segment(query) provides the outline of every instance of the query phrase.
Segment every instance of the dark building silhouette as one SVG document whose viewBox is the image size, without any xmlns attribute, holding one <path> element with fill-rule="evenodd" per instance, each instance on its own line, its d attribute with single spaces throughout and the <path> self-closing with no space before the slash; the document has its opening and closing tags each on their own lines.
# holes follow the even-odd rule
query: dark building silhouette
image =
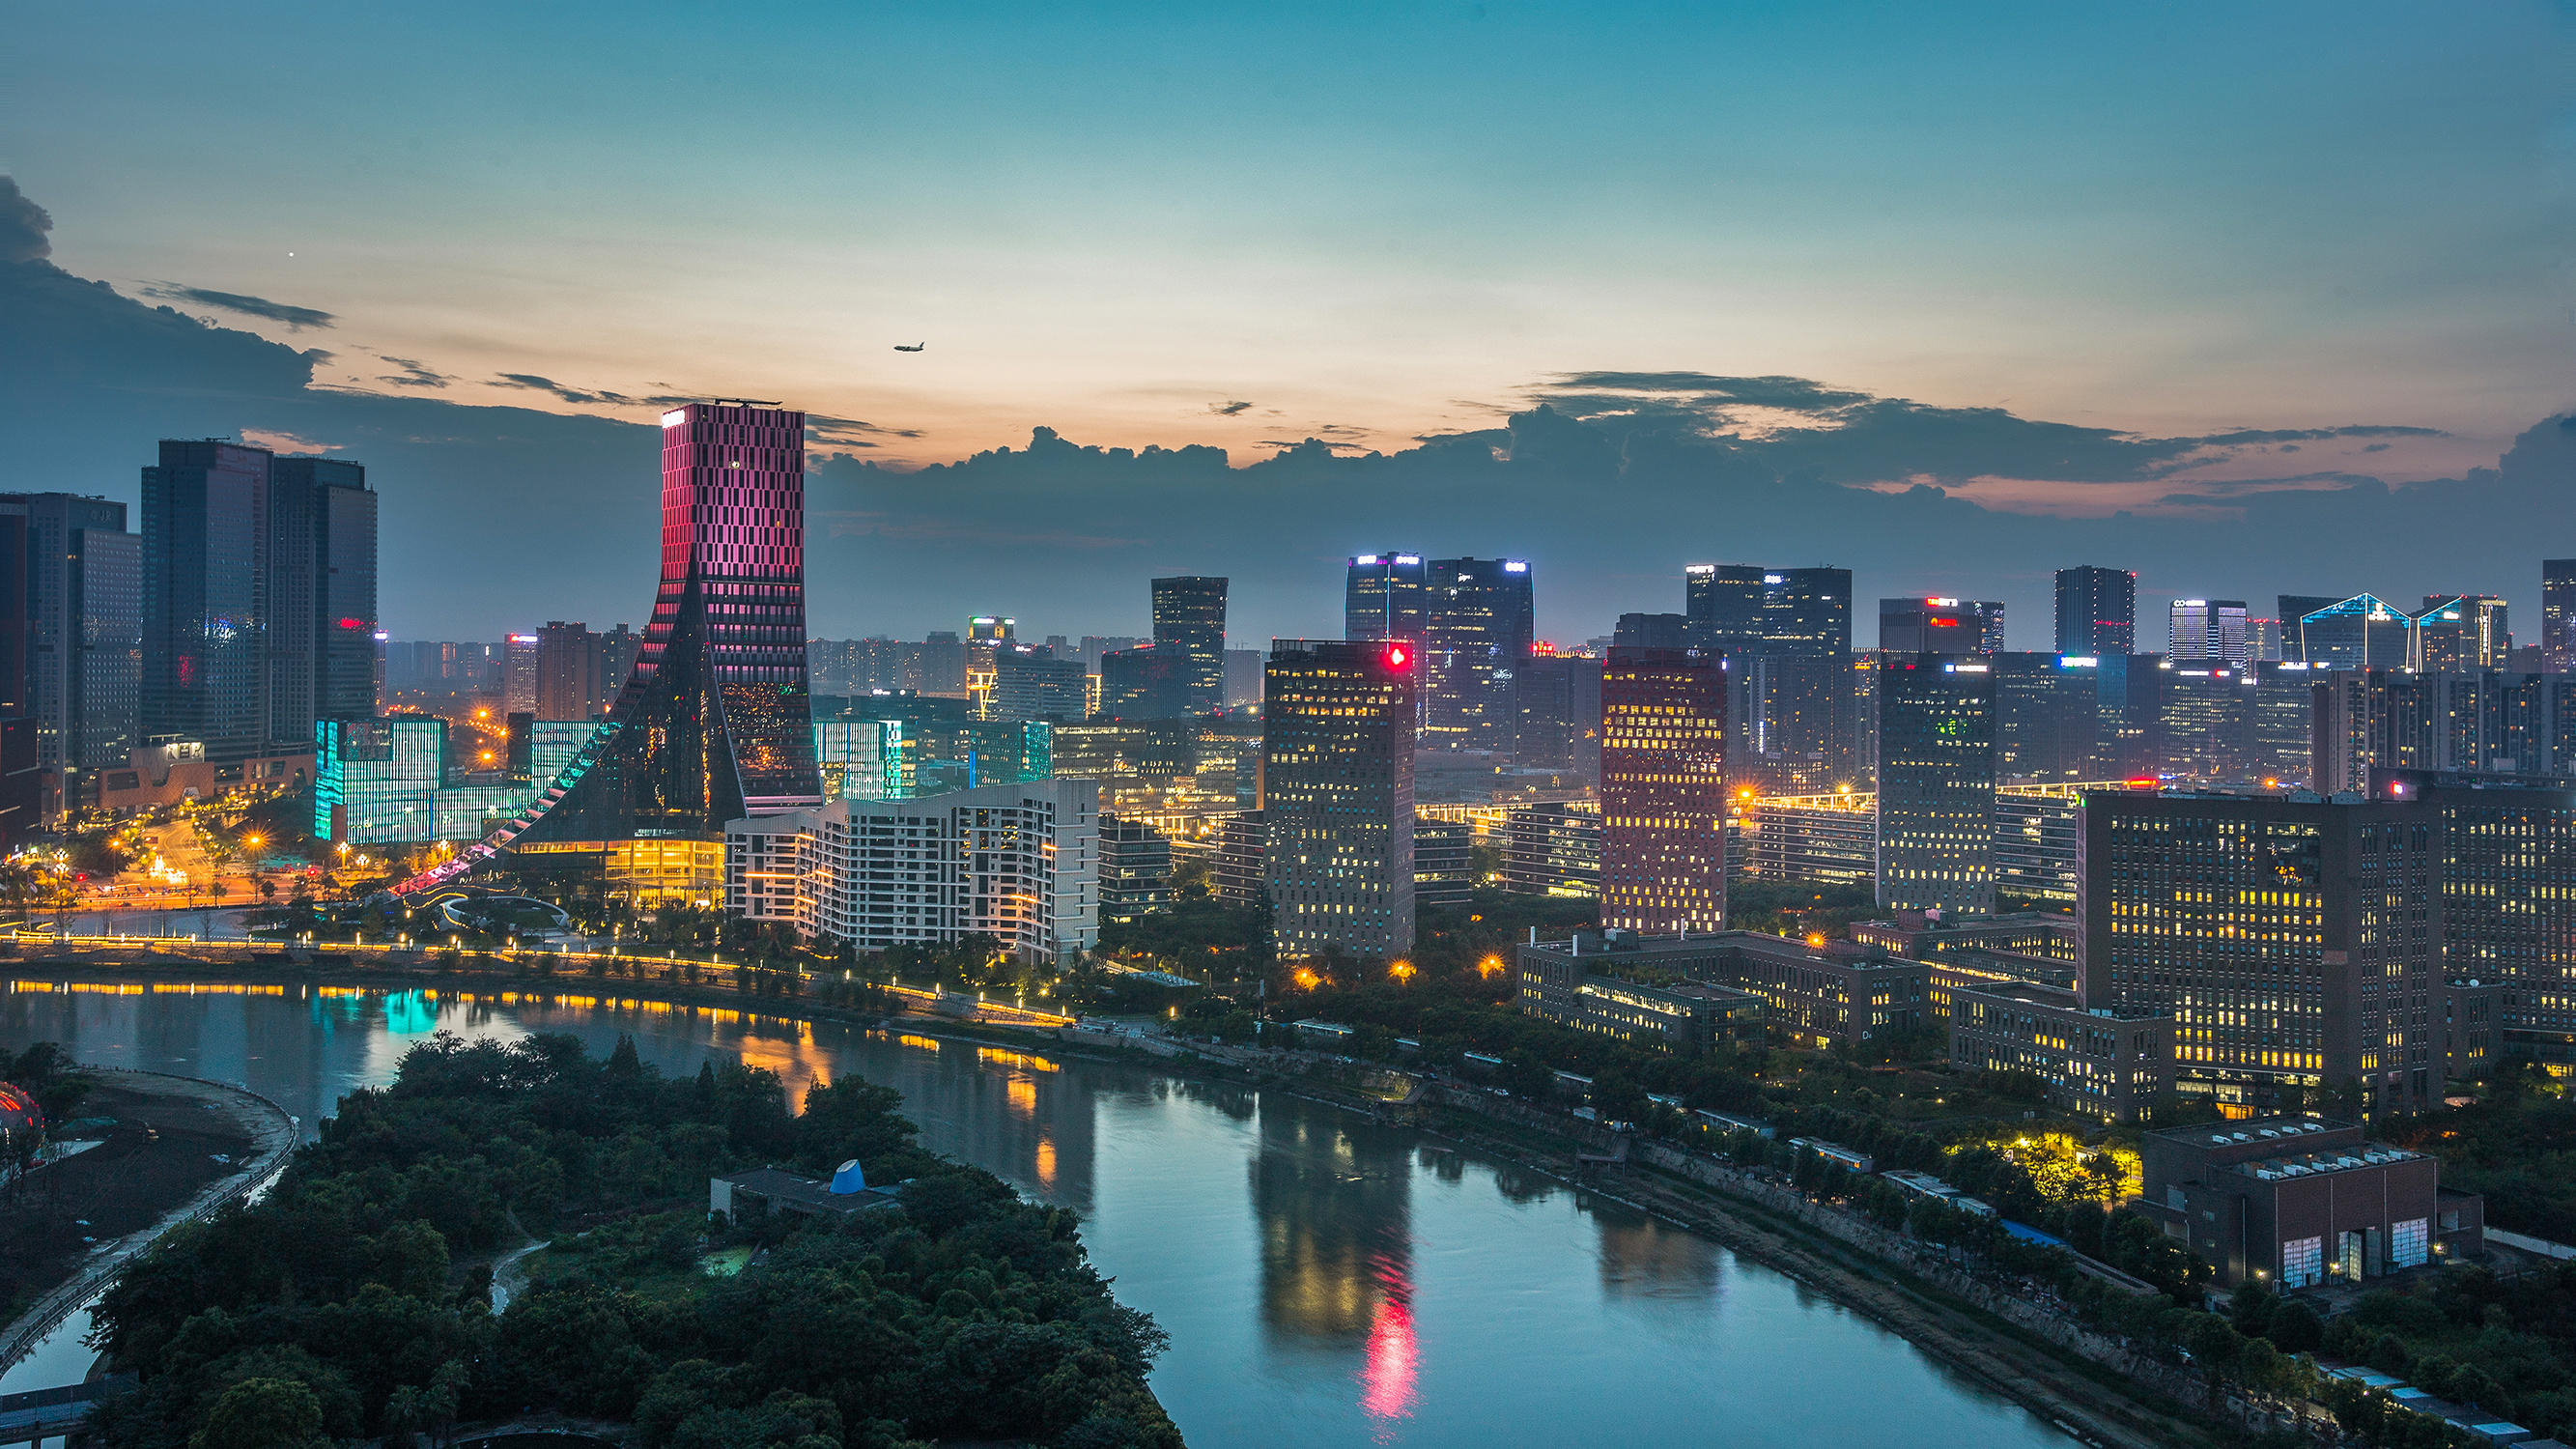
<svg viewBox="0 0 2576 1449">
<path fill-rule="evenodd" d="M 143 469 L 141 733 L 199 741 L 219 765 L 264 753 L 311 749 L 320 719 L 373 717 L 377 709 L 376 502 L 360 465 L 342 460 L 286 457 L 222 440 L 164 440 L 155 466 Z"/>
<path fill-rule="evenodd" d="M 378 710 L 378 501 L 360 464 L 328 458 L 289 456 L 270 459 L 269 647 L 271 708 L 270 739 L 279 747 L 312 745 L 316 720 L 372 717 Z"/>
<path fill-rule="evenodd" d="M 2542 668 L 2549 672 L 2576 672 L 2576 559 L 2543 560 L 2542 569 L 2542 630 L 2539 642 L 2542 654 Z"/>
<path fill-rule="evenodd" d="M 141 539 L 127 531 L 124 503 L 59 493 L 0 495 L 0 506 L 22 509 L 27 521 L 28 708 L 35 721 L 39 764 L 51 778 L 77 777 L 83 772 L 123 764 L 137 739 L 141 653 Z"/>
<path fill-rule="evenodd" d="M 1448 749 L 1508 750 L 1513 731 L 1510 685 L 1513 674 L 1531 658 L 1534 641 L 1534 606 L 1530 564 L 1520 560 L 1458 558 L 1433 561 L 1428 567 L 1422 677 L 1428 698 L 1424 728 L 1424 744 Z"/>
<path fill-rule="evenodd" d="M 662 416 L 662 578 L 636 664 L 599 731 L 532 806 L 494 835 L 403 890 L 451 879 L 517 844 L 629 839 L 643 834 L 719 839 L 727 822 L 822 804 L 807 685 L 802 549 L 804 532 L 803 413 L 762 404 L 717 401 L 676 408 Z"/>
<path fill-rule="evenodd" d="M 1425 625 L 1426 574 L 1423 556 L 1415 552 L 1391 551 L 1351 556 L 1348 566 L 1345 606 L 1345 639 L 1354 640 L 1400 638 L 1420 643 Z"/>
<path fill-rule="evenodd" d="M 1614 647 L 1603 669 L 1601 739 L 1601 924 L 1656 934 L 1724 929 L 1726 906 L 1728 675 L 1722 660 L 1698 649 Z"/>
<path fill-rule="evenodd" d="M 2055 578 L 2056 627 L 2054 644 L 2059 653 L 2082 656 L 2125 655 L 2135 651 L 2135 572 L 2092 566 L 2080 566 L 2057 571 Z"/>
<path fill-rule="evenodd" d="M 1119 720 L 1176 719 L 1190 713 L 1188 661 L 1181 651 L 1157 641 L 1130 649 L 1105 651 L 1101 656 L 1100 715 Z"/>
<path fill-rule="evenodd" d="M 1775 793 L 1809 793 L 1852 782 L 1863 767 L 1855 752 L 1859 737 L 1851 664 L 1851 578 L 1848 570 L 1828 567 L 1778 569 L 1738 564 L 1694 564 L 1684 570 L 1688 644 L 1728 658 L 1733 769 L 1738 779 Z"/>
<path fill-rule="evenodd" d="M 1152 579 L 1151 592 L 1155 645 L 1180 655 L 1182 713 L 1200 714 L 1221 710 L 1224 704 L 1224 662 L 1228 580 L 1221 577 L 1182 576 Z"/>
<path fill-rule="evenodd" d="M 1995 653 L 2004 649 L 2004 606 L 2002 602 L 1931 597 L 1880 600 L 1878 648 L 1889 653 Z"/>
<path fill-rule="evenodd" d="M 1621 613 L 1614 630 L 1613 647 L 1677 650 L 1689 647 L 1690 621 L 1686 615 L 1641 613 Z"/>
</svg>

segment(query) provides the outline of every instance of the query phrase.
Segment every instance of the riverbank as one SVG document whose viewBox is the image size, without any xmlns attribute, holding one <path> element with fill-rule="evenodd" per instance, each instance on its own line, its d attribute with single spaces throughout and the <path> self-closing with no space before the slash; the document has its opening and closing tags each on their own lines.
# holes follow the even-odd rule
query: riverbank
<svg viewBox="0 0 2576 1449">
<path fill-rule="evenodd" d="M 2213 1443 L 2211 1431 L 2194 1411 L 2068 1352 L 1931 1281 L 1749 1200 L 1651 1171 L 1639 1160 L 1621 1180 L 1586 1178 L 1575 1162 L 1584 1125 L 1569 1117 L 1548 1127 L 1503 1122 L 1431 1100 L 1406 1107 L 1301 1069 L 1323 1057 L 1198 1048 L 1164 1038 L 1103 1038 L 1079 1043 L 1040 1033 L 906 1015 L 895 1029 L 923 1036 L 1147 1068 L 1163 1075 L 1275 1090 L 1379 1119 L 1402 1118 L 1484 1157 L 1620 1202 L 1732 1249 L 1899 1335 L 1962 1375 L 2099 1445 Z M 59 965 L 117 992 L 227 988 L 287 978 L 328 990 L 428 988 L 456 998 L 572 1004 L 659 1002 L 783 1024 L 800 1021 L 877 1025 L 880 1017 L 802 998 L 752 998 L 724 989 L 654 981 L 525 978 L 514 972 L 172 971 L 166 958 L 112 972 L 94 960 Z"/>
<path fill-rule="evenodd" d="M 282 1167 L 297 1141 L 297 1123 L 284 1110 L 243 1088 L 192 1078 L 84 1065 L 100 1084 L 84 1109 L 87 1116 L 116 1118 L 100 1145 L 38 1170 L 19 1184 L 16 1197 L 0 1211 L 0 1262 L 11 1274 L 19 1311 L 0 1336 L 0 1373 L 4 1373 L 105 1287 L 115 1273 L 172 1226 L 209 1214 L 262 1185 Z"/>
</svg>

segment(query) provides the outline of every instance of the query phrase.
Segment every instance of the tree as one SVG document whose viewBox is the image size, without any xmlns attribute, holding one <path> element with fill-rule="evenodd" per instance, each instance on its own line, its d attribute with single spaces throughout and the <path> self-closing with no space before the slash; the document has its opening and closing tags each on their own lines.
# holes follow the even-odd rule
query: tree
<svg viewBox="0 0 2576 1449">
<path fill-rule="evenodd" d="M 230 1386 L 215 1401 L 201 1427 L 189 1438 L 189 1449 L 321 1449 L 329 1443 L 322 1435 L 322 1410 L 313 1389 L 292 1379 L 250 1378 Z"/>
</svg>

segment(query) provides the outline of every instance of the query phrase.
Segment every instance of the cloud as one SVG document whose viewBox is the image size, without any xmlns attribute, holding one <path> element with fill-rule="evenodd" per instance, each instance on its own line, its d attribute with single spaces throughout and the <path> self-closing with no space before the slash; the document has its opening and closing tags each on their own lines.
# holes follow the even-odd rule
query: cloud
<svg viewBox="0 0 2576 1449">
<path fill-rule="evenodd" d="M 41 260 L 50 256 L 51 248 L 48 233 L 54 225 L 48 211 L 22 193 L 13 177 L 0 174 L 0 262 L 13 263 Z"/>
<path fill-rule="evenodd" d="M 881 437 L 910 439 L 922 436 L 921 430 L 889 428 L 862 420 L 812 412 L 807 412 L 806 419 L 808 435 L 818 441 L 848 446 L 871 448 L 881 446 L 875 439 Z"/>
<path fill-rule="evenodd" d="M 326 311 L 282 303 L 251 295 L 226 292 L 168 282 L 144 284 L 139 290 L 146 295 L 177 302 L 193 304 L 281 323 L 294 332 L 309 327 L 329 328 L 337 322 L 335 315 Z"/>
<path fill-rule="evenodd" d="M 344 450 L 343 445 L 317 442 L 283 430 L 245 427 L 239 432 L 243 442 L 283 454 L 320 454 Z"/>
<path fill-rule="evenodd" d="M 443 389 L 456 379 L 452 376 L 437 372 L 419 361 L 383 355 L 382 360 L 402 370 L 397 374 L 380 377 L 380 381 L 402 387 L 436 389 Z"/>
<path fill-rule="evenodd" d="M 1253 402 L 1238 400 L 1208 403 L 1206 409 L 1208 413 L 1219 416 L 1230 417 L 1243 413 L 1254 406 Z"/>
</svg>

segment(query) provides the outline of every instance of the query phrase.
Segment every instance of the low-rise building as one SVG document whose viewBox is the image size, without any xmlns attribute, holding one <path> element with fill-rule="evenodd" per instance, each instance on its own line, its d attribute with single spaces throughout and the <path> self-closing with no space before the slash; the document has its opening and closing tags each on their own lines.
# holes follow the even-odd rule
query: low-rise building
<svg viewBox="0 0 2576 1449">
<path fill-rule="evenodd" d="M 1922 1026 L 1928 1017 L 1926 967 L 1842 942 L 1815 944 L 1744 931 L 1649 937 L 1626 931 L 1577 930 L 1569 939 L 1518 946 L 1521 1006 L 1532 1014 L 1549 1015 L 1543 994 L 1552 981 L 1562 987 L 1586 971 L 1628 979 L 1724 986 L 1760 1000 L 1763 1021 L 1800 1045 L 1827 1046 L 1846 1040 L 1866 1040 Z"/>
<path fill-rule="evenodd" d="M 2027 1073 L 2045 1084 L 2050 1102 L 2063 1109 L 2121 1123 L 2147 1120 L 2169 1085 L 2175 1023 L 2170 1016 L 2121 1016 L 2085 1009 L 2073 991 L 2028 982 L 2008 981 L 1963 986 L 1955 991 L 1949 1016 L 1951 1063 L 1972 1070 Z"/>
<path fill-rule="evenodd" d="M 1890 920 L 1855 923 L 1850 927 L 1851 939 L 1912 959 L 1930 961 L 1961 948 L 2010 951 L 2070 962 L 2081 960 L 2083 925 L 2074 915 L 2034 911 L 2002 913 L 1978 918 L 1947 918 L 1932 912 L 1899 912 Z"/>
<path fill-rule="evenodd" d="M 1626 1041 L 1695 1053 L 1759 1026 L 1762 1003 L 1749 993 L 1724 986 L 1678 979 L 1617 953 L 1601 953 L 1579 958 L 1569 952 L 1526 950 L 1522 953 L 1520 998 L 1522 1009 L 1543 1019 Z"/>
<path fill-rule="evenodd" d="M 1600 817 L 1597 811 L 1570 804 L 1545 804 L 1511 809 L 1506 816 L 1504 846 L 1504 889 L 1512 893 L 1577 898 L 1597 898 L 1601 879 Z"/>
<path fill-rule="evenodd" d="M 1473 864 L 1475 825 L 1466 821 L 1440 821 L 1421 819 L 1418 813 L 1414 831 L 1415 898 L 1418 908 L 1464 906 L 1475 886 Z"/>
<path fill-rule="evenodd" d="M 1144 821 L 1125 819 L 1105 814 L 1099 817 L 1099 855 L 1100 916 L 1103 922 L 1130 923 L 1144 915 L 1167 908 L 1173 901 L 1174 872 L 1172 842 Z"/>
<path fill-rule="evenodd" d="M 2356 1282 L 2423 1265 L 2435 1259 L 2483 1254 L 2482 1198 L 2441 1188 L 2438 1161 L 2423 1154 L 2367 1140 L 2356 1125 L 2316 1118 L 2281 1117 L 2174 1128 L 2144 1133 L 2141 1144 L 2143 1191 L 2137 1207 L 2215 1268 L 2223 1287 L 2253 1281 L 2287 1291 L 2335 1280 Z"/>
<path fill-rule="evenodd" d="M 2495 1065 L 2502 1042 L 2504 998 L 2501 979 L 2453 978 L 2446 982 L 2443 994 L 2444 1028 L 2442 1037 L 2449 1078 L 2464 1079 L 2482 1076 Z"/>
<path fill-rule="evenodd" d="M 844 1163 L 828 1183 L 768 1167 L 710 1179 L 709 1212 L 737 1225 L 771 1215 L 827 1220 L 845 1219 L 865 1211 L 895 1205 L 901 1200 L 896 1190 L 868 1186 L 856 1160 Z"/>
<path fill-rule="evenodd" d="M 1927 960 L 1929 1002 L 1934 1018 L 1946 1024 L 1952 1020 L 1954 995 L 1958 990 L 1980 986 L 2024 982 L 2055 988 L 2072 995 L 2078 986 L 2078 970 L 2072 964 L 2019 952 L 1959 948 Z"/>
<path fill-rule="evenodd" d="M 1099 914 L 1097 785 L 1088 780 L 1045 780 L 987 786 L 912 800 L 833 801 L 814 809 L 731 822 L 726 833 L 726 905 L 737 916 L 792 925 L 804 939 L 840 942 L 867 953 L 907 944 L 946 944 L 977 935 L 992 937 L 1016 954 L 1065 959 L 1096 946 Z"/>
</svg>

